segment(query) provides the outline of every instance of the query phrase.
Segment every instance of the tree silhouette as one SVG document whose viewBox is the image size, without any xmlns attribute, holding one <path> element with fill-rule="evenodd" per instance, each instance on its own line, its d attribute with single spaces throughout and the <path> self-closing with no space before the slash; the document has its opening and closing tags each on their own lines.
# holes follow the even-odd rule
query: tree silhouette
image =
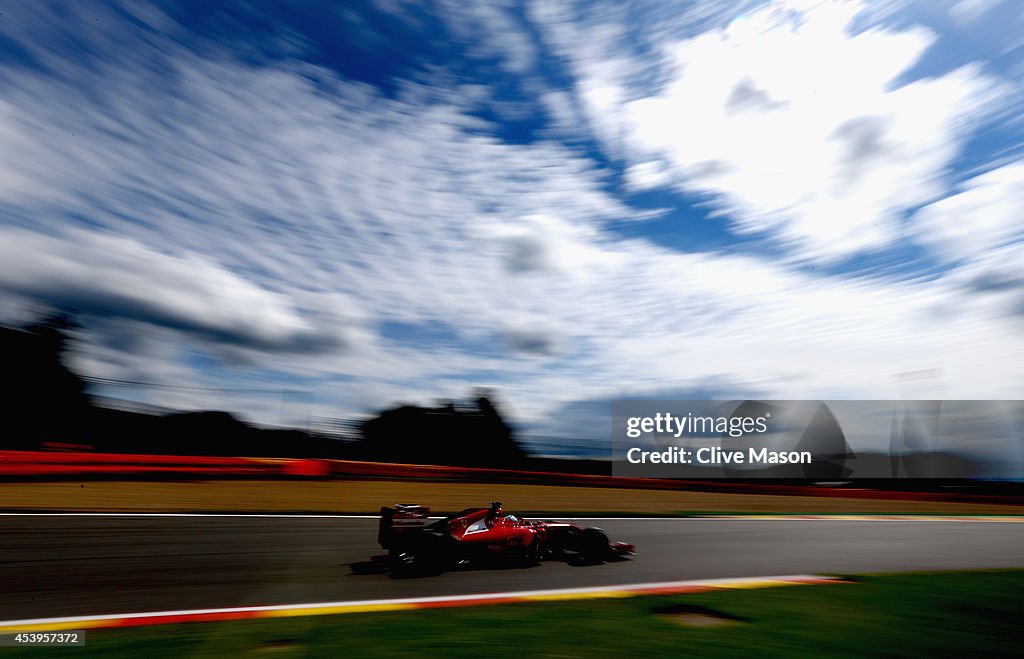
<svg viewBox="0 0 1024 659">
<path fill-rule="evenodd" d="M 79 326 L 70 312 L 62 311 L 42 318 L 22 328 L 0 328 L 0 353 L 4 366 L 4 376 L 7 381 L 5 401 L 7 427 L 0 447 L 10 449 L 32 449 L 47 441 L 66 442 L 80 442 L 88 439 L 89 415 L 91 404 L 85 392 L 84 382 L 66 366 L 65 360 L 70 339 L 69 332 Z"/>
<path fill-rule="evenodd" d="M 297 430 L 257 428 L 226 412 L 208 410 L 160 415 L 94 406 L 86 392 L 85 382 L 66 365 L 75 330 L 81 327 L 72 312 L 61 310 L 20 328 L 0 327 L 0 351 L 7 380 L 5 406 L 7 426 L 0 435 L 0 449 L 37 450 L 49 443 L 81 444 L 105 452 L 199 455 L 228 455 L 312 457 L 343 457 L 353 449 L 331 438 L 316 436 Z M 392 462 L 521 468 L 527 457 L 514 438 L 513 429 L 506 423 L 489 390 L 477 390 L 469 402 L 444 401 L 436 407 L 403 406 L 388 410 L 361 425 L 362 440 L 355 442 L 356 458 Z"/>
<path fill-rule="evenodd" d="M 515 440 L 511 429 L 485 391 L 480 391 L 472 404 L 460 407 L 450 403 L 434 407 L 402 406 L 385 411 L 362 424 L 358 449 L 363 459 L 403 463 L 512 467 L 521 465 L 527 456 Z"/>
</svg>

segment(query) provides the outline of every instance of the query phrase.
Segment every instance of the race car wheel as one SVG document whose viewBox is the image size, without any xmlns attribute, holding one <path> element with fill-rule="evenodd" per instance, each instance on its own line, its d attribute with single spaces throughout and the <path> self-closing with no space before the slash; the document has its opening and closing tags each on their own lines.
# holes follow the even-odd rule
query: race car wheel
<svg viewBox="0 0 1024 659">
<path fill-rule="evenodd" d="M 435 574 L 441 571 L 441 556 L 439 542 L 428 536 L 392 549 L 389 554 L 394 572 L 401 575 L 426 575 Z"/>
<path fill-rule="evenodd" d="M 527 566 L 534 565 L 544 560 L 546 551 L 541 542 L 535 540 L 525 548 L 522 554 L 519 558 L 523 565 Z"/>
<path fill-rule="evenodd" d="M 390 553 L 390 558 L 395 569 L 403 569 L 407 570 L 415 568 L 420 564 L 421 560 L 419 553 L 409 546 L 401 549 L 392 549 Z"/>
<path fill-rule="evenodd" d="M 589 561 L 599 562 L 604 560 L 607 555 L 609 546 L 609 540 L 604 531 L 598 528 L 588 528 L 583 531 L 579 546 L 579 552 L 580 556 Z"/>
</svg>

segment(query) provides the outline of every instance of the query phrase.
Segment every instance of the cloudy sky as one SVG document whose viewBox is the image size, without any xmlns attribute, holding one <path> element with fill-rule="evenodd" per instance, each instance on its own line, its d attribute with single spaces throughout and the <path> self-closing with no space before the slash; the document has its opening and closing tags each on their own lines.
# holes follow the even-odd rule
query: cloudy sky
<svg viewBox="0 0 1024 659">
<path fill-rule="evenodd" d="M 0 320 L 13 324 L 53 306 L 77 309 L 83 326 L 73 358 L 78 371 L 109 383 L 93 392 L 181 409 L 219 408 L 265 423 L 302 423 L 311 418 L 355 415 L 398 402 L 427 403 L 491 386 L 515 422 L 536 436 L 608 438 L 603 411 L 615 397 L 904 398 L 1021 398 L 1024 388 L 1024 13 L 1016 0 L 856 2 L 494 2 L 376 0 L 372 2 L 0 3 Z"/>
</svg>

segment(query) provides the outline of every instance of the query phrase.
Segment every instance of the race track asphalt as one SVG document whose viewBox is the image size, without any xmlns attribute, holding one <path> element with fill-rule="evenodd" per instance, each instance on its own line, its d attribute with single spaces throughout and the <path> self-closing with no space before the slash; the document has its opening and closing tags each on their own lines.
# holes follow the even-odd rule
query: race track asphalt
<svg viewBox="0 0 1024 659">
<path fill-rule="evenodd" d="M 73 517 L 39 516 L 0 516 L 0 620 L 45 617 L 445 595 L 656 582 L 688 579 L 799 574 L 835 574 L 992 568 L 1024 568 L 1024 523 L 937 521 L 798 521 L 719 519 L 611 519 L 586 522 L 604 528 L 612 539 L 636 543 L 638 555 L 629 560 L 594 566 L 576 566 L 553 562 L 526 568 L 464 570 L 427 578 L 393 579 L 370 560 L 382 552 L 376 544 L 376 519 L 246 517 Z"/>
</svg>

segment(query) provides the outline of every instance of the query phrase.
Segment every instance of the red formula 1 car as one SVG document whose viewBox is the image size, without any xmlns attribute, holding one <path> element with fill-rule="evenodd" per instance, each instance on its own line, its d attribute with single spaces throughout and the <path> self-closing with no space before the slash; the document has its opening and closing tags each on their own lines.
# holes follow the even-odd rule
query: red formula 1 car
<svg viewBox="0 0 1024 659">
<path fill-rule="evenodd" d="M 396 572 L 435 573 L 465 564 L 499 561 L 527 564 L 549 559 L 596 563 L 634 553 L 634 545 L 620 542 L 611 543 L 603 530 L 592 527 L 582 527 L 570 522 L 548 520 L 530 521 L 503 512 L 501 502 L 493 502 L 489 508 L 469 508 L 441 519 L 429 520 L 429 507 L 413 504 L 397 504 L 393 507 L 382 507 L 377 540 L 388 551 L 392 569 Z"/>
</svg>

